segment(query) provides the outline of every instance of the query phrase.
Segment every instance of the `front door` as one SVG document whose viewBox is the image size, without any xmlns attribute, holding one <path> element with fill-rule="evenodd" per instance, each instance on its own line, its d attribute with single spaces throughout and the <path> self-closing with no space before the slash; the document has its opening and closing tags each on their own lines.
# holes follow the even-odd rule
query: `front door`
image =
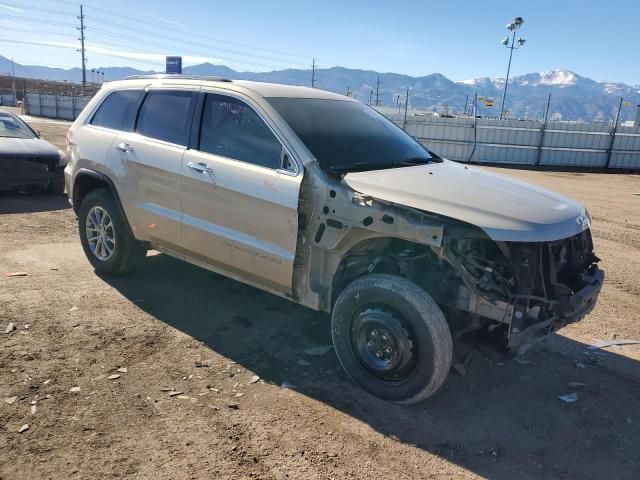
<svg viewBox="0 0 640 480">
<path fill-rule="evenodd" d="M 239 98 L 210 93 L 204 98 L 200 133 L 195 146 L 185 152 L 181 169 L 182 217 L 182 244 L 192 257 L 232 274 L 285 293 L 291 293 L 294 260 L 297 238 L 297 208 L 302 173 L 298 168 L 282 169 L 283 159 L 286 151 L 265 120 L 256 110 Z"/>
</svg>

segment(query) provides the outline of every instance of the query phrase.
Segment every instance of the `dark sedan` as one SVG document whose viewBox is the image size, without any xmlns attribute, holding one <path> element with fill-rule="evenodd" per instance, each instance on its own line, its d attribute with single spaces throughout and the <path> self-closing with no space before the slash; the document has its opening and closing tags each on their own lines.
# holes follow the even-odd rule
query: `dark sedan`
<svg viewBox="0 0 640 480">
<path fill-rule="evenodd" d="M 0 190 L 28 190 L 38 188 L 52 194 L 62 194 L 64 190 L 64 181 L 63 170 L 67 162 L 66 154 L 44 140 L 22 120 L 16 115 L 4 110 L 0 110 Z"/>
</svg>

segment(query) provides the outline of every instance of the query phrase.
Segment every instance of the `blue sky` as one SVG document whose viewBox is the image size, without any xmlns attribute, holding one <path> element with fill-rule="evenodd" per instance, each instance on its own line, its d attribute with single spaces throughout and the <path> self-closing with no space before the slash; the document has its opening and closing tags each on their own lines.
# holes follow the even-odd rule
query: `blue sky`
<svg viewBox="0 0 640 480">
<path fill-rule="evenodd" d="M 129 65 L 141 68 L 162 68 L 164 54 L 184 55 L 186 63 L 215 62 L 225 64 L 237 70 L 270 70 L 282 68 L 304 68 L 316 56 L 320 68 L 336 65 L 418 75 L 439 72 L 454 80 L 485 76 L 505 76 L 507 51 L 499 42 L 506 34 L 505 25 L 515 16 L 525 17 L 525 24 L 518 33 L 528 41 L 514 56 L 512 75 L 562 68 L 596 79 L 640 84 L 640 38 L 638 31 L 640 4 L 639 0 L 581 1 L 570 0 L 490 1 L 394 1 L 274 0 L 268 1 L 168 0 L 106 1 L 86 0 L 85 5 L 89 67 Z M 63 0 L 0 0 L 0 55 L 14 58 L 18 63 L 75 66 L 80 65 L 75 28 L 78 2 Z"/>
</svg>

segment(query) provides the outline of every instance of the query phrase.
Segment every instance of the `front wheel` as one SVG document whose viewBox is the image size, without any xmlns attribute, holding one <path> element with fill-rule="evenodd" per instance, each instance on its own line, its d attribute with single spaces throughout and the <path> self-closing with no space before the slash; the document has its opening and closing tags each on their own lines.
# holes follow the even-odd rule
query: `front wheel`
<svg viewBox="0 0 640 480">
<path fill-rule="evenodd" d="M 345 288 L 338 297 L 332 313 L 332 338 L 337 355 L 345 371 L 354 381 L 371 394 L 384 400 L 407 404 L 417 403 L 434 394 L 443 384 L 448 374 L 452 360 L 452 338 L 443 313 L 433 299 L 421 288 L 406 278 L 385 274 L 372 274 L 358 278 Z"/>
</svg>

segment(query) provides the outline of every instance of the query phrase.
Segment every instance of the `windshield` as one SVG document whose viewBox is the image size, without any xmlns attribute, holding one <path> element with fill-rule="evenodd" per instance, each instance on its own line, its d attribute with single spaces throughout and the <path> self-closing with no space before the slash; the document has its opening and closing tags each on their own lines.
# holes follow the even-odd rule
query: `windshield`
<svg viewBox="0 0 640 480">
<path fill-rule="evenodd" d="M 319 162 L 324 169 L 336 173 L 345 173 L 351 171 L 376 170 L 422 164 L 441 160 L 394 124 L 372 108 L 359 102 L 327 99 L 270 97 L 266 100 L 277 110 Z"/>
<path fill-rule="evenodd" d="M 23 122 L 19 118 L 12 116 L 0 113 L 0 137 L 7 138 L 35 138 L 36 134 Z"/>
</svg>

